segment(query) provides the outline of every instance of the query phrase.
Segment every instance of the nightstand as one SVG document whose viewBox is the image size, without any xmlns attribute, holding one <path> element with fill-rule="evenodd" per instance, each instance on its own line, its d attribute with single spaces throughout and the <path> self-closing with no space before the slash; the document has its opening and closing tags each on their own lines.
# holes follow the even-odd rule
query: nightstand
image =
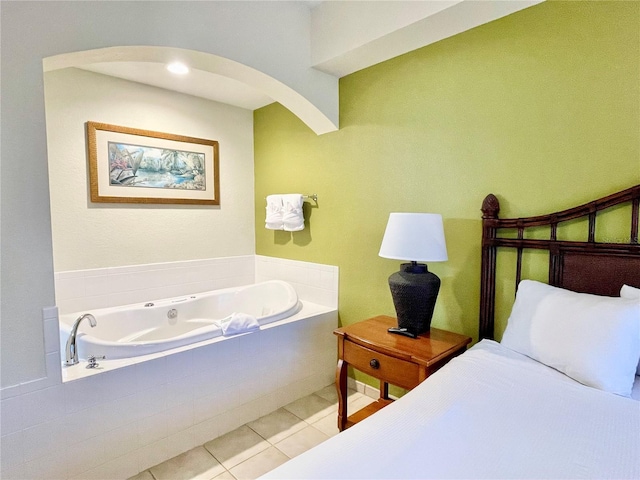
<svg viewBox="0 0 640 480">
<path fill-rule="evenodd" d="M 338 363 L 336 373 L 336 385 L 339 400 L 338 413 L 338 427 L 341 431 L 371 415 L 392 402 L 388 394 L 388 384 L 411 390 L 454 357 L 464 352 L 471 341 L 470 337 L 434 328 L 414 339 L 390 333 L 386 330 L 397 325 L 397 319 L 387 316 L 378 316 L 335 330 L 334 334 L 338 336 Z M 380 399 L 348 417 L 347 412 L 347 369 L 348 365 L 380 380 Z"/>
</svg>

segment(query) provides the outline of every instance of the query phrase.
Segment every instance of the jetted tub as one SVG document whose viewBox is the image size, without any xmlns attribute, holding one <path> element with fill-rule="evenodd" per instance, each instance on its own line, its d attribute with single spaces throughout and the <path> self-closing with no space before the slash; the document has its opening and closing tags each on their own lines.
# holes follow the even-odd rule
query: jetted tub
<svg viewBox="0 0 640 480">
<path fill-rule="evenodd" d="M 252 315 L 262 325 L 286 318 L 298 312 L 301 306 L 296 292 L 292 286 L 283 281 L 274 280 L 248 286 L 225 289 L 132 305 L 83 311 L 60 316 L 60 338 L 63 352 L 72 327 L 78 317 L 86 313 L 92 313 L 98 324 L 92 328 L 86 318 L 80 324 L 76 341 L 80 359 L 85 359 L 92 355 L 109 359 L 127 358 L 159 352 L 214 338 L 222 335 L 222 330 L 215 322 L 224 319 L 237 312 Z"/>
</svg>

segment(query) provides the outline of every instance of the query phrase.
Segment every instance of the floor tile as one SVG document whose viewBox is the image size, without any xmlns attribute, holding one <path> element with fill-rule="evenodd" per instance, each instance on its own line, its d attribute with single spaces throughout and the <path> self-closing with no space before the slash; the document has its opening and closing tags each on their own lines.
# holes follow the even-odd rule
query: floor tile
<svg viewBox="0 0 640 480">
<path fill-rule="evenodd" d="M 334 436 L 340 432 L 337 425 L 337 414 L 335 415 L 329 415 L 313 423 L 312 426 L 320 431 L 329 437 Z"/>
<path fill-rule="evenodd" d="M 203 447 L 197 447 L 151 468 L 150 470 L 153 476 L 157 480 L 209 480 L 225 471 L 224 467 Z"/>
<path fill-rule="evenodd" d="M 304 429 L 288 437 L 276 444 L 277 448 L 290 458 L 293 458 L 328 439 L 329 437 L 312 426 L 309 426 Z"/>
<path fill-rule="evenodd" d="M 214 480 L 236 480 L 236 479 L 229 471 L 225 470 L 226 471 L 212 479 Z"/>
<path fill-rule="evenodd" d="M 270 447 L 270 444 L 259 435 L 247 426 L 245 425 L 233 431 L 206 443 L 204 446 L 225 468 L 230 469 L 247 459 Z"/>
<path fill-rule="evenodd" d="M 274 469 L 289 460 L 287 456 L 275 447 L 270 447 L 236 466 L 230 470 L 236 479 L 241 480 L 253 480 L 266 473 Z"/>
<path fill-rule="evenodd" d="M 374 399 L 365 395 L 357 392 L 348 398 L 347 405 L 348 415 L 351 415 L 361 409 L 374 402 Z"/>
<path fill-rule="evenodd" d="M 296 432 L 305 428 L 307 424 L 295 415 L 284 408 L 278 410 L 247 424 L 248 426 L 272 444 L 274 444 L 280 441 Z"/>
<path fill-rule="evenodd" d="M 284 408 L 298 417 L 309 423 L 312 423 L 319 420 L 324 417 L 333 413 L 337 413 L 337 409 L 336 404 L 314 394 L 312 394 L 286 405 Z"/>
<path fill-rule="evenodd" d="M 338 399 L 338 395 L 335 386 L 333 384 L 313 393 L 337 405 Z M 364 395 L 351 388 L 347 392 L 347 401 L 350 401 L 352 397 L 357 396 Z"/>
<path fill-rule="evenodd" d="M 155 480 L 151 473 L 150 474 L 149 470 L 146 470 L 134 476 L 129 478 L 128 480 Z"/>
</svg>

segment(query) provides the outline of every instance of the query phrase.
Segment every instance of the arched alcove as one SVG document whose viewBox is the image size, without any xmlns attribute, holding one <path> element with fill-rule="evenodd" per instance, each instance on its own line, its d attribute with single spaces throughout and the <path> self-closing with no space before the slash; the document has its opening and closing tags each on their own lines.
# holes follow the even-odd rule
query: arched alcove
<svg viewBox="0 0 640 480">
<path fill-rule="evenodd" d="M 339 129 L 322 111 L 306 98 L 295 90 L 282 82 L 256 69 L 224 57 L 208 53 L 172 47 L 144 46 L 121 46 L 61 54 L 43 59 L 43 68 L 45 72 L 66 68 L 113 62 L 145 62 L 155 64 L 167 64 L 174 61 L 181 61 L 192 69 L 228 78 L 246 85 L 280 103 L 297 116 L 318 135 Z"/>
</svg>

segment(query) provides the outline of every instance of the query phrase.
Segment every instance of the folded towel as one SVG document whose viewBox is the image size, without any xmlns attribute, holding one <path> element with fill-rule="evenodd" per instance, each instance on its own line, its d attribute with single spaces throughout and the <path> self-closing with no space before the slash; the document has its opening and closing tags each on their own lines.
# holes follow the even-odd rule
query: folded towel
<svg viewBox="0 0 640 480">
<path fill-rule="evenodd" d="M 283 225 L 285 231 L 299 231 L 304 229 L 303 204 L 303 195 L 299 194 L 288 194 L 282 196 L 284 209 L 283 214 Z"/>
<path fill-rule="evenodd" d="M 266 199 L 267 204 L 266 207 L 266 215 L 265 228 L 275 230 L 284 230 L 283 221 L 283 200 L 282 195 L 269 195 Z"/>
<path fill-rule="evenodd" d="M 223 336 L 228 336 L 258 330 L 260 326 L 257 320 L 254 316 L 247 314 L 234 312 L 229 316 L 216 322 L 217 325 L 221 327 Z"/>
</svg>

